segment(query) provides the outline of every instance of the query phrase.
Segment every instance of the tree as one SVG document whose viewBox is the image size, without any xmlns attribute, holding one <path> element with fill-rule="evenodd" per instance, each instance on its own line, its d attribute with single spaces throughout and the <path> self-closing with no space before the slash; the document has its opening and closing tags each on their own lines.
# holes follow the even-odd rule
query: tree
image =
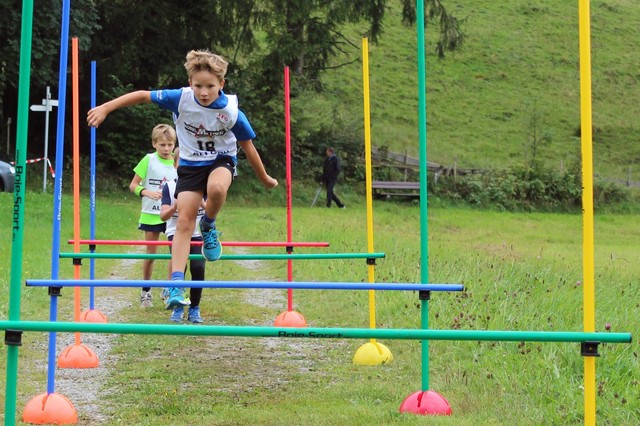
<svg viewBox="0 0 640 426">
<path fill-rule="evenodd" d="M 83 89 L 87 86 L 89 62 L 96 59 L 98 66 L 98 103 L 130 90 L 185 86 L 186 80 L 183 65 L 185 54 L 192 49 L 208 49 L 224 55 L 231 62 L 225 88 L 241 94 L 241 106 L 252 111 L 251 120 L 260 128 L 261 140 L 267 150 L 272 143 L 280 143 L 282 131 L 271 124 L 282 121 L 281 97 L 273 94 L 282 91 L 282 70 L 285 65 L 291 68 L 297 83 L 291 97 L 306 96 L 305 91 L 321 91 L 320 77 L 335 56 L 350 49 L 358 52 L 351 61 L 359 61 L 359 48 L 341 32 L 345 25 L 365 23 L 365 35 L 374 42 L 383 34 L 383 20 L 390 0 L 156 0 L 152 6 L 145 0 L 78 0 L 73 3 L 71 33 L 80 37 Z M 98 139 L 99 149 L 105 149 L 103 164 L 109 170 L 128 173 L 137 156 L 132 154 L 148 149 L 148 128 L 155 121 L 167 121 L 172 117 L 160 112 L 132 108 L 101 126 Z M 50 82 L 54 90 L 57 77 L 60 1 L 47 0 L 45 5 L 39 3 L 34 20 L 34 81 Z M 0 5 L 0 33 L 8 42 L 0 48 L 2 55 L 0 82 L 0 97 L 4 102 L 4 110 L 15 105 L 15 99 L 7 95 L 6 88 L 13 88 L 17 83 L 19 0 L 9 0 L 10 5 Z M 459 45 L 463 39 L 458 20 L 447 13 L 440 0 L 425 0 L 429 20 L 440 21 L 442 37 L 438 49 L 442 53 Z M 339 139 L 344 136 L 335 133 L 336 123 L 318 123 L 310 130 L 302 122 L 296 131 L 326 135 Z M 404 7 L 403 21 L 408 24 L 415 22 L 415 6 L 411 0 L 402 0 Z M 268 158 L 265 163 L 281 168 L 285 159 Z M 81 90 L 81 105 L 87 106 L 88 90 Z M 316 153 L 295 152 L 300 157 Z M 38 93 L 33 98 L 38 102 L 42 95 Z"/>
<path fill-rule="evenodd" d="M 318 0 L 314 1 L 286 0 L 260 1 L 253 12 L 256 16 L 255 21 L 260 29 L 266 33 L 267 53 L 261 62 L 269 69 L 264 74 L 277 75 L 284 65 L 289 66 L 296 75 L 300 76 L 304 75 L 306 80 L 316 82 L 329 61 L 342 47 L 351 43 L 341 32 L 346 24 L 365 22 L 369 25 L 365 34 L 374 44 L 383 33 L 383 20 L 389 0 Z M 461 22 L 454 16 L 448 13 L 441 0 L 425 0 L 426 21 L 440 22 L 440 38 L 436 47 L 439 57 L 443 58 L 446 52 L 457 48 L 464 42 L 464 35 L 460 27 Z M 414 0 L 403 0 L 403 24 L 412 25 L 416 23 L 416 4 Z"/>
<path fill-rule="evenodd" d="M 239 49 L 248 54 L 254 42 L 253 34 L 248 30 L 254 2 L 246 0 L 225 1 L 221 0 L 155 0 L 152 6 L 145 0 L 96 0 L 103 30 L 92 40 L 91 54 L 100 61 L 101 79 L 107 83 L 113 75 L 141 90 L 158 87 L 180 87 L 187 82 L 183 65 L 187 51 L 194 49 L 207 49 L 217 52 Z"/>
<path fill-rule="evenodd" d="M 366 24 L 365 34 L 374 44 L 384 33 L 383 21 L 390 0 L 276 0 L 257 2 L 253 11 L 255 24 L 265 35 L 266 48 L 252 55 L 248 67 L 234 75 L 234 81 L 249 109 L 260 112 L 261 136 L 267 149 L 280 143 L 281 128 L 268 124 L 281 122 L 282 108 L 280 99 L 274 97 L 274 89 L 283 87 L 283 69 L 285 65 L 291 69 L 295 83 L 292 87 L 292 97 L 302 96 L 306 90 L 322 92 L 320 75 L 330 67 L 331 60 L 337 55 L 348 51 L 357 52 L 351 62 L 360 61 L 360 47 L 346 37 L 342 31 L 345 26 L 351 24 Z M 436 47 L 439 57 L 444 58 L 445 52 L 458 48 L 465 39 L 460 27 L 461 21 L 447 12 L 441 0 L 425 0 L 426 16 L 425 22 L 440 22 L 440 37 Z M 296 150 L 306 150 L 307 156 L 316 154 L 307 152 L 315 139 L 324 140 L 330 139 L 341 140 L 343 146 L 354 137 L 339 129 L 346 126 L 336 122 L 328 122 L 314 130 L 317 138 L 308 135 L 309 131 L 301 122 L 294 131 L 308 136 L 304 138 L 293 136 L 299 141 L 292 155 L 304 158 L 305 153 Z M 403 8 L 402 22 L 407 25 L 414 25 L 416 20 L 416 6 L 414 0 L 402 0 Z M 276 158 L 268 158 L 264 163 L 275 168 L 283 168 L 284 163 Z M 360 141 L 352 140 L 354 146 Z M 308 143 L 299 143 L 305 138 Z"/>
<path fill-rule="evenodd" d="M 61 11 L 61 2 L 57 0 L 37 1 L 33 11 L 30 97 L 32 103 L 40 103 L 44 93 L 45 86 L 49 85 L 55 97 L 58 89 Z M 22 1 L 16 0 L 0 1 L 0 39 L 5 40 L 0 46 L 0 126 L 6 135 L 6 117 L 16 118 L 18 90 L 17 91 L 20 53 L 21 11 Z M 74 10 L 70 19 L 70 33 L 80 38 L 80 44 L 86 46 L 93 33 L 97 28 L 97 17 L 92 0 L 74 0 Z M 41 142 L 42 134 L 30 136 L 31 145 L 42 146 L 33 142 Z M 33 118 L 37 121 L 44 117 Z M 38 130 L 43 127 L 38 125 Z"/>
<path fill-rule="evenodd" d="M 440 58 L 444 58 L 447 51 L 452 51 L 458 48 L 463 44 L 465 37 L 460 26 L 462 22 L 456 17 L 448 13 L 441 0 L 425 0 L 425 26 L 429 22 L 438 22 L 440 27 L 440 35 L 439 40 L 436 45 L 436 52 Z M 403 22 L 410 25 L 416 24 L 416 2 L 411 0 L 403 0 Z"/>
</svg>

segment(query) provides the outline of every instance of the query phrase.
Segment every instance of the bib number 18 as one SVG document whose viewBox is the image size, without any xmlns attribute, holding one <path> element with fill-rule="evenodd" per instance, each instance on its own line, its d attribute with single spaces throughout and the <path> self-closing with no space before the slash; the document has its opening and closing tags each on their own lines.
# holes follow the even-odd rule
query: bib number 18
<svg viewBox="0 0 640 426">
<path fill-rule="evenodd" d="M 198 140 L 197 143 L 200 151 L 204 151 L 215 152 L 215 145 L 214 141 L 204 141 Z"/>
</svg>

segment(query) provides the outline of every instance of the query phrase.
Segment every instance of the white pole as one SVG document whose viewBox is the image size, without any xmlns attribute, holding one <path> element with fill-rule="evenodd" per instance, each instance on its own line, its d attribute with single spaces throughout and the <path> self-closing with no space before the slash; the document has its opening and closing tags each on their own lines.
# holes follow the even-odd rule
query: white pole
<svg viewBox="0 0 640 426">
<path fill-rule="evenodd" d="M 44 103 L 46 108 L 45 111 L 45 126 L 44 149 L 43 172 L 43 193 L 47 192 L 46 191 L 47 179 L 47 169 L 48 165 L 47 161 L 48 157 L 48 145 L 49 123 L 49 113 L 51 109 L 50 105 L 51 95 L 50 88 L 48 85 L 46 88 L 46 98 Z"/>
</svg>

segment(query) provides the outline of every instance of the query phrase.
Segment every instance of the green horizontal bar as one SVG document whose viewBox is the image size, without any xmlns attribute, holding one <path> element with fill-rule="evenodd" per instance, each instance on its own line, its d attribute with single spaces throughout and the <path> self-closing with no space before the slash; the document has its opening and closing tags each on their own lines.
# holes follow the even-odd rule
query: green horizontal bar
<svg viewBox="0 0 640 426">
<path fill-rule="evenodd" d="M 521 341 L 544 342 L 584 342 L 589 341 L 609 343 L 631 343 L 631 333 L 573 332 L 512 331 L 466 330 L 373 329 L 341 328 L 288 328 L 245 326 L 205 326 L 158 324 L 124 324 L 64 322 L 10 321 L 0 321 L 0 330 L 10 330 L 53 332 L 80 332 L 126 334 L 151 334 L 209 336 L 270 337 L 329 338 L 358 338 L 367 339 L 376 338 L 408 340 L 458 340 L 481 341 Z"/>
<path fill-rule="evenodd" d="M 311 259 L 340 259 L 385 258 L 385 253 L 331 253 L 297 254 L 240 254 L 222 255 L 220 260 L 264 260 Z M 171 259 L 171 254 L 122 253 L 74 253 L 66 252 L 59 255 L 60 258 L 82 259 L 86 258 L 91 259 Z M 202 254 L 191 254 L 188 259 L 199 260 L 203 260 Z"/>
</svg>

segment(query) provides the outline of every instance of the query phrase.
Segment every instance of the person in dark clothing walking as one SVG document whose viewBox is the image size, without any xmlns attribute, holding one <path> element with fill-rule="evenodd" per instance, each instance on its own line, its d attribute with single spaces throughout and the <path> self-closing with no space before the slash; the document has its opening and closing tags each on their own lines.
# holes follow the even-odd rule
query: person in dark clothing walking
<svg viewBox="0 0 640 426">
<path fill-rule="evenodd" d="M 341 166 L 339 158 L 334 154 L 334 149 L 330 147 L 326 151 L 326 156 L 324 160 L 323 167 L 322 181 L 326 186 L 327 193 L 326 206 L 331 208 L 331 202 L 334 201 L 339 208 L 345 208 L 345 206 L 335 194 L 333 191 L 339 174 L 341 170 Z"/>
</svg>

